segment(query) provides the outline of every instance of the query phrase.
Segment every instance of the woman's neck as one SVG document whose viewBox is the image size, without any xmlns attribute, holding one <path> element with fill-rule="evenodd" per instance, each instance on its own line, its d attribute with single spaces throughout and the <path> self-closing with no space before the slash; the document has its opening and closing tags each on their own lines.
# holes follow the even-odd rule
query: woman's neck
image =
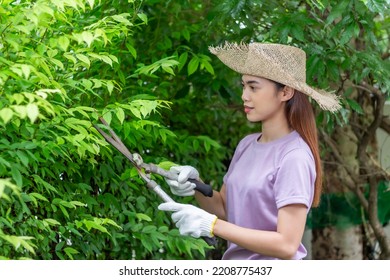
<svg viewBox="0 0 390 280">
<path fill-rule="evenodd" d="M 287 135 L 293 131 L 293 130 L 289 125 L 286 118 L 283 122 L 283 120 L 275 121 L 266 121 L 262 123 L 262 135 L 260 139 L 259 138 L 259 142 L 264 143 L 270 142 L 278 139 Z"/>
</svg>

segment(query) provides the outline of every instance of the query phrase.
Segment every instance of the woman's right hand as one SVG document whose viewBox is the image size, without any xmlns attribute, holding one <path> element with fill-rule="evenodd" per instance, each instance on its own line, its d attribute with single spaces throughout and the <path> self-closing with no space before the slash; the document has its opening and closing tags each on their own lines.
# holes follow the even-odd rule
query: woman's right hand
<svg viewBox="0 0 390 280">
<path fill-rule="evenodd" d="M 194 195 L 196 185 L 193 183 L 188 181 L 188 179 L 194 179 L 199 181 L 199 173 L 194 167 L 190 166 L 174 166 L 170 168 L 170 172 L 177 174 L 177 180 L 173 180 L 165 178 L 165 179 L 167 183 L 170 187 L 172 193 L 179 196 L 190 196 Z"/>
</svg>

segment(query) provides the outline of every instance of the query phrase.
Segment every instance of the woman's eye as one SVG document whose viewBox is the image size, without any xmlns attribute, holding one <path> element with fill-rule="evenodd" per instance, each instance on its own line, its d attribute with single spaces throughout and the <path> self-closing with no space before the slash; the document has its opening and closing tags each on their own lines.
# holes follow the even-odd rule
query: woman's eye
<svg viewBox="0 0 390 280">
<path fill-rule="evenodd" d="M 252 91 L 256 91 L 256 87 L 248 85 L 249 89 Z M 246 87 L 246 86 L 243 82 L 241 85 L 244 90 Z"/>
</svg>

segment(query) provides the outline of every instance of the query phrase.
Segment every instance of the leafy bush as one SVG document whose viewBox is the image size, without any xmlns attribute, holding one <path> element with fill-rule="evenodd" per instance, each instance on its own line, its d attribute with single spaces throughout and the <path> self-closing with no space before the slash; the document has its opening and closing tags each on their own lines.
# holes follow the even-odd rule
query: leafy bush
<svg viewBox="0 0 390 280">
<path fill-rule="evenodd" d="M 307 54 L 308 84 L 336 90 L 337 94 L 342 95 L 344 107 L 340 114 L 318 113 L 318 124 L 327 177 L 343 187 L 348 186 L 349 175 L 332 178 L 333 161 L 344 168 L 349 166 L 341 157 L 334 159 L 326 140 L 340 126 L 355 132 L 359 140 L 376 116 L 382 120 L 380 126 L 388 132 L 387 118 L 382 118 L 380 108 L 370 98 L 388 97 L 388 10 L 384 1 L 343 0 L 339 1 L 234 1 L 86 0 L 2 0 L 0 6 L 0 252 L 1 258 L 70 259 L 161 259 L 219 258 L 225 244 L 221 242 L 214 251 L 201 240 L 181 237 L 167 214 L 157 211 L 158 197 L 148 192 L 130 163 L 105 142 L 93 127 L 103 115 L 131 151 L 140 153 L 146 162 L 188 164 L 197 168 L 205 181 L 219 187 L 237 142 L 247 133 L 260 130 L 257 125 L 248 124 L 242 109 L 240 95 L 240 76 L 209 55 L 208 46 L 228 41 L 261 41 L 292 44 L 303 48 Z M 365 160 L 360 160 L 361 167 L 356 169 L 357 185 L 367 185 L 367 178 L 388 182 L 388 178 L 375 178 L 376 171 L 362 175 Z M 381 192 L 377 205 L 388 205 L 388 197 Z M 388 210 L 377 213 L 383 223 L 388 219 Z M 193 203 L 192 198 L 173 198 L 179 202 Z M 163 178 L 155 177 L 156 181 L 166 188 Z M 374 191 L 377 184 L 369 184 Z"/>
<path fill-rule="evenodd" d="M 183 66 L 177 55 L 136 63 L 137 49 L 132 40 L 133 32 L 139 32 L 149 18 L 139 10 L 141 2 L 130 1 L 132 9 L 116 1 L 43 1 L 3 1 L 0 27 L 1 32 L 0 109 L 1 138 L 0 143 L 0 197 L 0 257 L 13 259 L 24 258 L 49 259 L 166 259 L 204 257 L 207 246 L 204 241 L 180 237 L 177 230 L 170 226 L 171 221 L 165 214 L 155 210 L 160 202 L 154 194 L 149 193 L 131 165 L 102 139 L 93 126 L 100 115 L 104 117 L 132 151 L 140 153 L 146 161 L 158 162 L 184 159 L 179 155 L 200 148 L 204 156 L 219 157 L 218 144 L 206 136 L 178 135 L 163 123 L 172 103 L 154 94 L 148 80 L 171 77 L 179 65 Z M 156 178 L 159 182 L 164 183 L 163 178 Z"/>
</svg>

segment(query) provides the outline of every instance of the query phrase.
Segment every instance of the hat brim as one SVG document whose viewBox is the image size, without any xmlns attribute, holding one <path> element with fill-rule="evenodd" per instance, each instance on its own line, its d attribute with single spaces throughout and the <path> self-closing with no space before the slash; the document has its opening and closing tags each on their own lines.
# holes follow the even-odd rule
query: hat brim
<svg viewBox="0 0 390 280">
<path fill-rule="evenodd" d="M 341 108 L 339 97 L 333 93 L 322 90 L 316 89 L 310 86 L 304 81 L 298 80 L 287 72 L 281 67 L 273 63 L 272 59 L 263 53 L 256 53 L 256 55 L 250 55 L 250 50 L 248 45 L 244 44 L 233 44 L 227 43 L 222 47 L 209 47 L 210 52 L 214 54 L 227 66 L 236 72 L 245 75 L 250 75 L 265 78 L 291 87 L 309 96 L 315 100 L 323 110 L 327 110 L 331 112 L 336 112 Z M 264 65 L 268 65 L 268 67 L 264 67 Z"/>
</svg>

